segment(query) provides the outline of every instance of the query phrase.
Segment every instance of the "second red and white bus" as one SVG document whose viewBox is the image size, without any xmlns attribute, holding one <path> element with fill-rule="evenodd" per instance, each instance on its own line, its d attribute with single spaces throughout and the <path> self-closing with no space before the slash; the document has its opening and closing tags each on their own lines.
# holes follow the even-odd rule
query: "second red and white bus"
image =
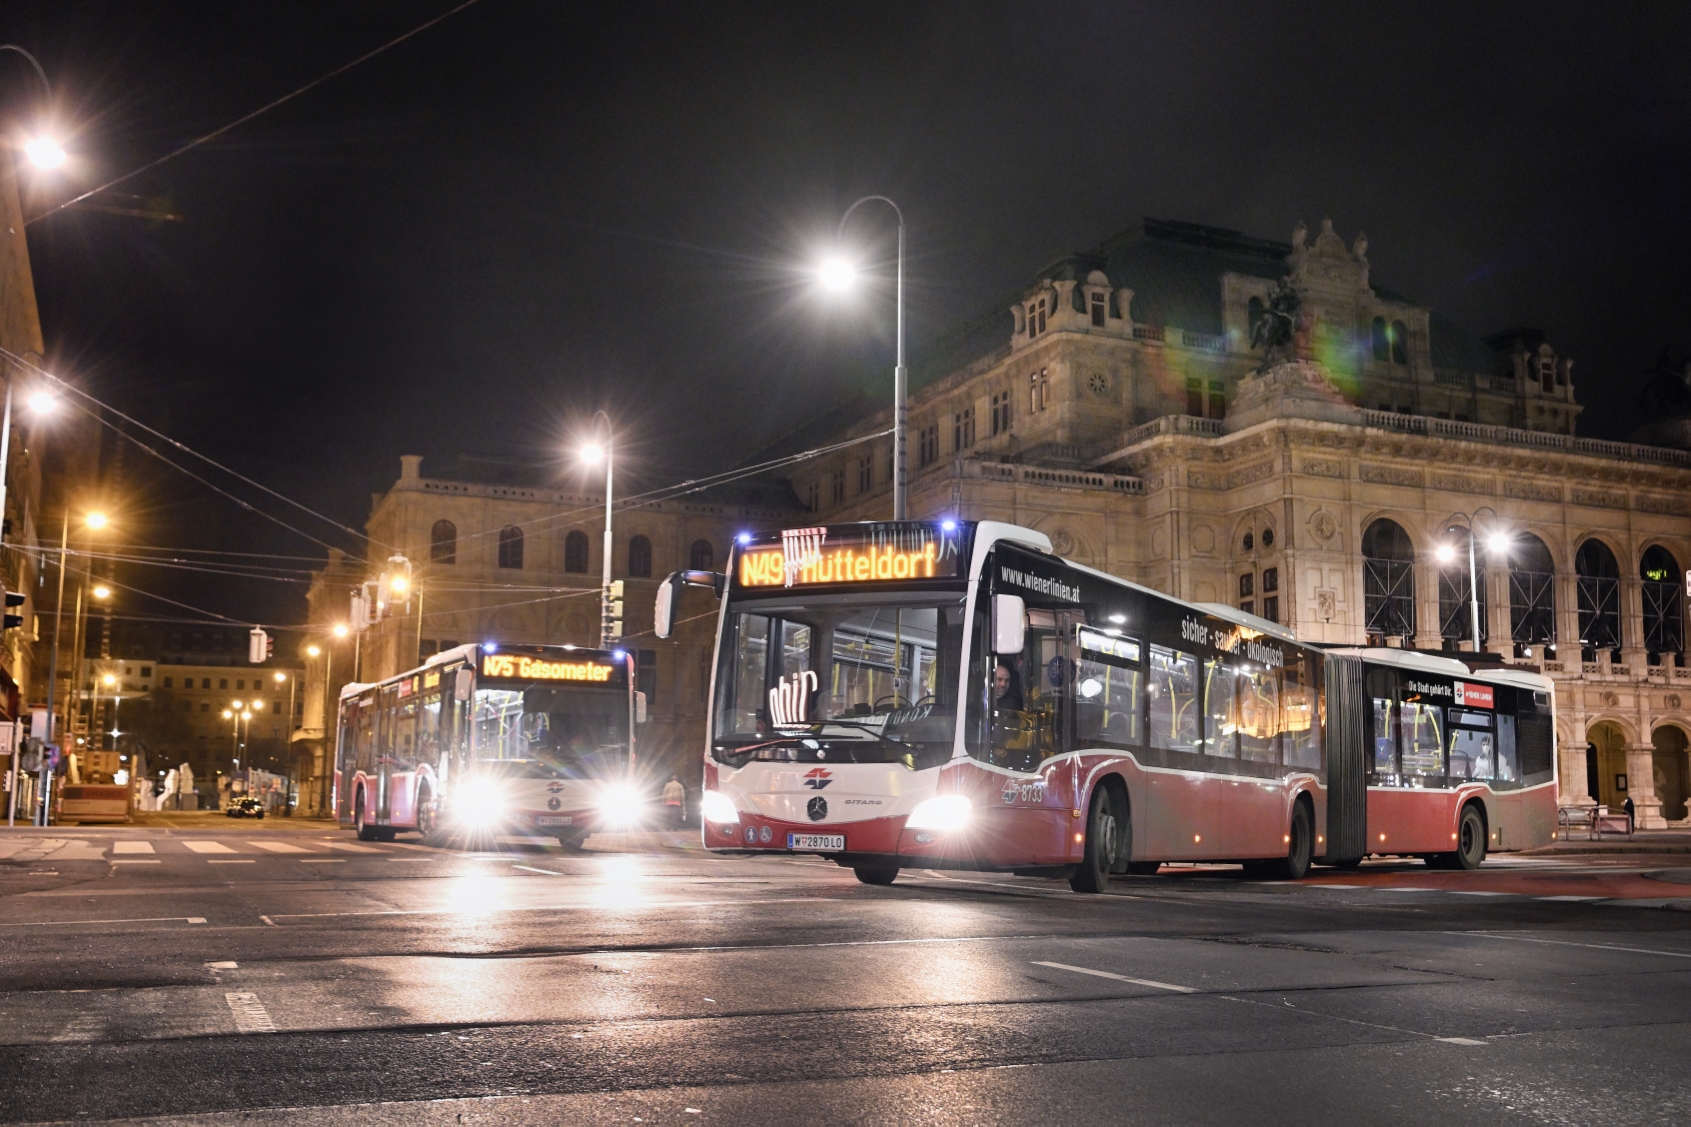
<svg viewBox="0 0 1691 1127">
<path fill-rule="evenodd" d="M 1551 840 L 1556 794 L 1552 683 L 1540 676 L 1396 649 L 1321 649 L 1301 643 L 1283 627 L 1224 606 L 1186 603 L 1055 556 L 1042 533 L 993 521 L 839 524 L 743 538 L 731 555 L 722 597 L 705 753 L 704 844 L 715 852 L 810 852 L 830 857 L 868 883 L 890 883 L 901 868 L 971 868 L 1067 876 L 1076 891 L 1099 891 L 1113 873 L 1152 872 L 1164 861 L 1228 861 L 1295 879 L 1313 862 L 1353 866 L 1368 854 L 1418 854 L 1433 864 L 1474 868 L 1490 849 L 1522 849 Z M 660 587 L 658 622 L 669 622 L 681 584 L 706 582 L 699 573 L 679 573 Z"/>
<path fill-rule="evenodd" d="M 644 719 L 644 697 L 634 689 L 630 655 L 624 652 L 561 646 L 503 646 L 490 643 L 455 647 L 432 656 L 424 665 L 376 684 L 349 684 L 342 689 L 333 803 L 342 825 L 354 828 L 362 840 L 390 839 L 401 830 L 432 836 L 439 830 L 465 842 L 499 833 L 551 836 L 573 850 L 594 830 L 626 827 L 638 819 L 644 800 L 634 783 L 636 723 Z"/>
</svg>

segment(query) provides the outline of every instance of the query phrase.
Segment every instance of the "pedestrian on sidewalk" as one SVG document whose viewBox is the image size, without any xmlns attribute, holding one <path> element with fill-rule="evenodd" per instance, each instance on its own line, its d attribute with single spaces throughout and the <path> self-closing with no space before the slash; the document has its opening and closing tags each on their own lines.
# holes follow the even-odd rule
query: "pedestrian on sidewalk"
<svg viewBox="0 0 1691 1127">
<path fill-rule="evenodd" d="M 663 789 L 662 796 L 672 827 L 681 829 L 686 823 L 685 803 L 686 793 L 685 788 L 676 774 L 672 774 Z"/>
</svg>

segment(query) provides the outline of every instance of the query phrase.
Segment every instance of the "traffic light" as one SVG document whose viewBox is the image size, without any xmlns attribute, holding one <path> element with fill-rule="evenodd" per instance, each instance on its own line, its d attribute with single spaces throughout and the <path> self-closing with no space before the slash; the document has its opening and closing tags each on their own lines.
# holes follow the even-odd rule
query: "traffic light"
<svg viewBox="0 0 1691 1127">
<path fill-rule="evenodd" d="M 0 627 L 6 630 L 23 626 L 23 615 L 12 613 L 13 608 L 22 606 L 26 597 L 24 593 L 1 589 L 4 595 L 4 611 L 3 622 Z"/>
<path fill-rule="evenodd" d="M 273 641 L 261 627 L 254 627 L 249 634 L 249 662 L 253 664 L 261 664 L 269 658 L 273 649 Z"/>
<path fill-rule="evenodd" d="M 605 589 L 603 596 L 603 609 L 606 635 L 609 640 L 619 639 L 623 636 L 624 584 L 622 580 L 613 580 Z"/>
</svg>

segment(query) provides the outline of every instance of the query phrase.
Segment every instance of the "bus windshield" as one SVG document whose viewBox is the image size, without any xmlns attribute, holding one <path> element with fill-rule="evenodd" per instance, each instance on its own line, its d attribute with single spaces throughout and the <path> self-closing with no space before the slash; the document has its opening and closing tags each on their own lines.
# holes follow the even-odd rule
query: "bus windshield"
<svg viewBox="0 0 1691 1127">
<path fill-rule="evenodd" d="M 878 591 L 872 595 L 818 595 L 802 601 L 749 600 L 729 606 L 718 667 L 715 741 L 719 758 L 729 762 L 763 758 L 797 761 L 836 759 L 851 762 L 905 762 L 913 766 L 942 762 L 950 753 L 955 726 L 964 619 L 963 595 L 924 593 L 901 596 Z"/>
<path fill-rule="evenodd" d="M 474 696 L 475 759 L 482 761 L 537 761 L 563 777 L 596 777 L 627 764 L 628 699 L 625 693 L 597 688 L 545 688 L 478 688 Z"/>
</svg>

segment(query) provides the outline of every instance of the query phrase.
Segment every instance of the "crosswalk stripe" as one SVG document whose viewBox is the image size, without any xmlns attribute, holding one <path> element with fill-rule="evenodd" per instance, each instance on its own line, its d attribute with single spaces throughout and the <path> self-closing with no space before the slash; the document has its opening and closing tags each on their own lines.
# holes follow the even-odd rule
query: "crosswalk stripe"
<svg viewBox="0 0 1691 1127">
<path fill-rule="evenodd" d="M 307 853 L 311 851 L 299 846 L 281 842 L 259 841 L 248 841 L 244 844 L 275 853 Z"/>
<path fill-rule="evenodd" d="M 330 849 L 362 853 L 379 853 L 383 851 L 366 845 L 334 840 L 325 840 L 320 843 Z"/>
<path fill-rule="evenodd" d="M 112 847 L 113 854 L 154 854 L 155 850 L 152 844 L 146 841 L 115 841 Z"/>
<path fill-rule="evenodd" d="M 186 840 L 182 842 L 186 848 L 196 853 L 205 854 L 231 854 L 237 852 L 220 842 L 203 840 Z"/>
</svg>

